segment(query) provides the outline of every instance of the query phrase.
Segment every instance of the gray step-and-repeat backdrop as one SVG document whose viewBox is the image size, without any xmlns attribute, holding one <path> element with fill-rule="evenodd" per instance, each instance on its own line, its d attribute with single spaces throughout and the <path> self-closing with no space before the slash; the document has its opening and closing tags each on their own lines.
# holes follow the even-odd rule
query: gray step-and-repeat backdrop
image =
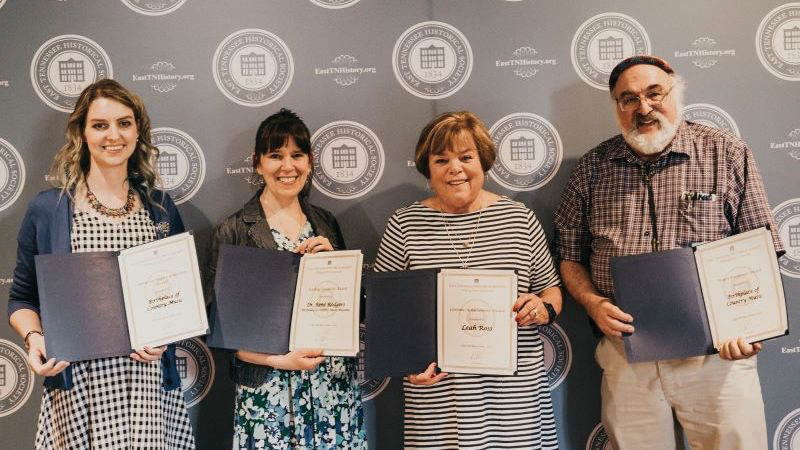
<svg viewBox="0 0 800 450">
<path fill-rule="evenodd" d="M 196 230 L 202 256 L 212 227 L 251 197 L 249 154 L 258 122 L 282 106 L 301 113 L 313 132 L 316 161 L 312 201 L 336 213 L 350 248 L 361 248 L 371 263 L 387 217 L 397 208 L 428 195 L 425 182 L 410 163 L 419 130 L 436 113 L 451 110 L 473 110 L 487 123 L 501 151 L 487 187 L 531 206 L 550 234 L 553 213 L 572 166 L 581 154 L 617 132 L 606 87 L 608 74 L 617 61 L 638 52 L 664 56 L 688 81 L 686 117 L 742 135 L 756 155 L 788 254 L 781 260 L 793 334 L 768 342 L 758 357 L 772 448 L 800 450 L 800 339 L 800 304 L 800 100 L 800 4 L 769 0 L 731 2 L 727 0 L 648 2 L 625 0 L 231 0 L 0 0 L 0 297 L 5 298 L 12 279 L 16 247 L 15 236 L 28 201 L 46 186 L 44 175 L 63 138 L 67 115 L 83 87 L 98 78 L 113 77 L 142 95 L 154 123 L 153 138 L 162 151 L 158 168 L 188 227 Z M 563 317 L 543 332 L 561 445 L 565 449 L 609 449 L 599 418 L 599 371 L 593 360 L 594 343 L 583 310 L 568 300 Z M 201 449 L 229 449 L 232 429 L 233 395 L 226 359 L 195 339 L 179 344 L 183 386 Z M 42 386 L 26 365 L 20 340 L 2 319 L 0 326 L 0 448 L 31 448 Z M 400 380 L 363 380 L 372 449 L 401 448 Z"/>
</svg>

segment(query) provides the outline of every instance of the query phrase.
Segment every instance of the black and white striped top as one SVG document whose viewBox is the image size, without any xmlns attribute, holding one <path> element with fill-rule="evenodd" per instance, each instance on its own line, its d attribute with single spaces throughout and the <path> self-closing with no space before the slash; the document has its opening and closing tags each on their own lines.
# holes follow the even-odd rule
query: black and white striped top
<svg viewBox="0 0 800 450">
<path fill-rule="evenodd" d="M 536 326 L 519 328 L 518 341 L 518 374 L 513 376 L 496 376 L 452 374 L 434 386 L 417 386 L 404 381 L 404 445 L 406 449 L 554 449 L 558 447 L 552 404 L 544 364 L 543 346 Z M 429 268 L 460 268 L 464 266 L 475 269 L 516 269 L 518 276 L 518 292 L 540 292 L 546 288 L 560 284 L 541 226 L 531 210 L 509 198 L 501 197 L 498 201 L 479 212 L 463 214 L 446 214 L 416 203 L 396 211 L 390 219 L 384 232 L 375 262 L 375 271 L 393 271 Z M 471 253 L 463 243 L 471 243 Z"/>
</svg>

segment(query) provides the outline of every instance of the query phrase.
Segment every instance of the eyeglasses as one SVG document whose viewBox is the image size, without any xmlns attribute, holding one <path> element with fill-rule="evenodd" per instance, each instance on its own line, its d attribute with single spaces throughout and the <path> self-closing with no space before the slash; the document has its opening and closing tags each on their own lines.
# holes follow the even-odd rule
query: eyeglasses
<svg viewBox="0 0 800 450">
<path fill-rule="evenodd" d="M 646 92 L 642 95 L 627 94 L 620 97 L 616 101 L 621 111 L 625 112 L 639 109 L 643 98 L 648 105 L 652 107 L 660 106 L 666 97 L 670 94 L 674 87 L 674 83 L 666 92 L 660 89 L 654 89 Z"/>
</svg>

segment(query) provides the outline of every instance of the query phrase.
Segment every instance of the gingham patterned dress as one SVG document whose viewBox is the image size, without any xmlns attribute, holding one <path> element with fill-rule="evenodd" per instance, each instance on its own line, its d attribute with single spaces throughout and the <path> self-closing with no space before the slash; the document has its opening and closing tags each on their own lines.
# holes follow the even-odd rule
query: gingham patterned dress
<svg viewBox="0 0 800 450">
<path fill-rule="evenodd" d="M 180 389 L 163 391 L 161 362 L 143 363 L 132 360 L 128 355 L 71 363 L 74 387 L 68 390 L 44 389 L 35 445 L 36 450 L 141 449 L 195 449 L 195 442 L 185 403 Z M 142 207 L 118 223 L 111 223 L 92 213 L 75 211 L 72 223 L 71 252 L 116 251 L 151 241 L 156 238 L 155 228 L 147 210 Z"/>
</svg>

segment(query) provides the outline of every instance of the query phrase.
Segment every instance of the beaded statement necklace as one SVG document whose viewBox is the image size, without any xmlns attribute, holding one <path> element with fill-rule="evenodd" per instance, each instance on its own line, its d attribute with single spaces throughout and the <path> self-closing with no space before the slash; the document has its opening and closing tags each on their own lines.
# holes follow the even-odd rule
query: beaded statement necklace
<svg viewBox="0 0 800 450">
<path fill-rule="evenodd" d="M 100 214 L 109 217 L 116 218 L 123 217 L 129 214 L 133 209 L 135 201 L 134 193 L 133 189 L 129 188 L 127 195 L 126 203 L 121 208 L 110 208 L 102 204 L 88 186 L 87 183 L 87 201 L 92 208 Z"/>
</svg>

